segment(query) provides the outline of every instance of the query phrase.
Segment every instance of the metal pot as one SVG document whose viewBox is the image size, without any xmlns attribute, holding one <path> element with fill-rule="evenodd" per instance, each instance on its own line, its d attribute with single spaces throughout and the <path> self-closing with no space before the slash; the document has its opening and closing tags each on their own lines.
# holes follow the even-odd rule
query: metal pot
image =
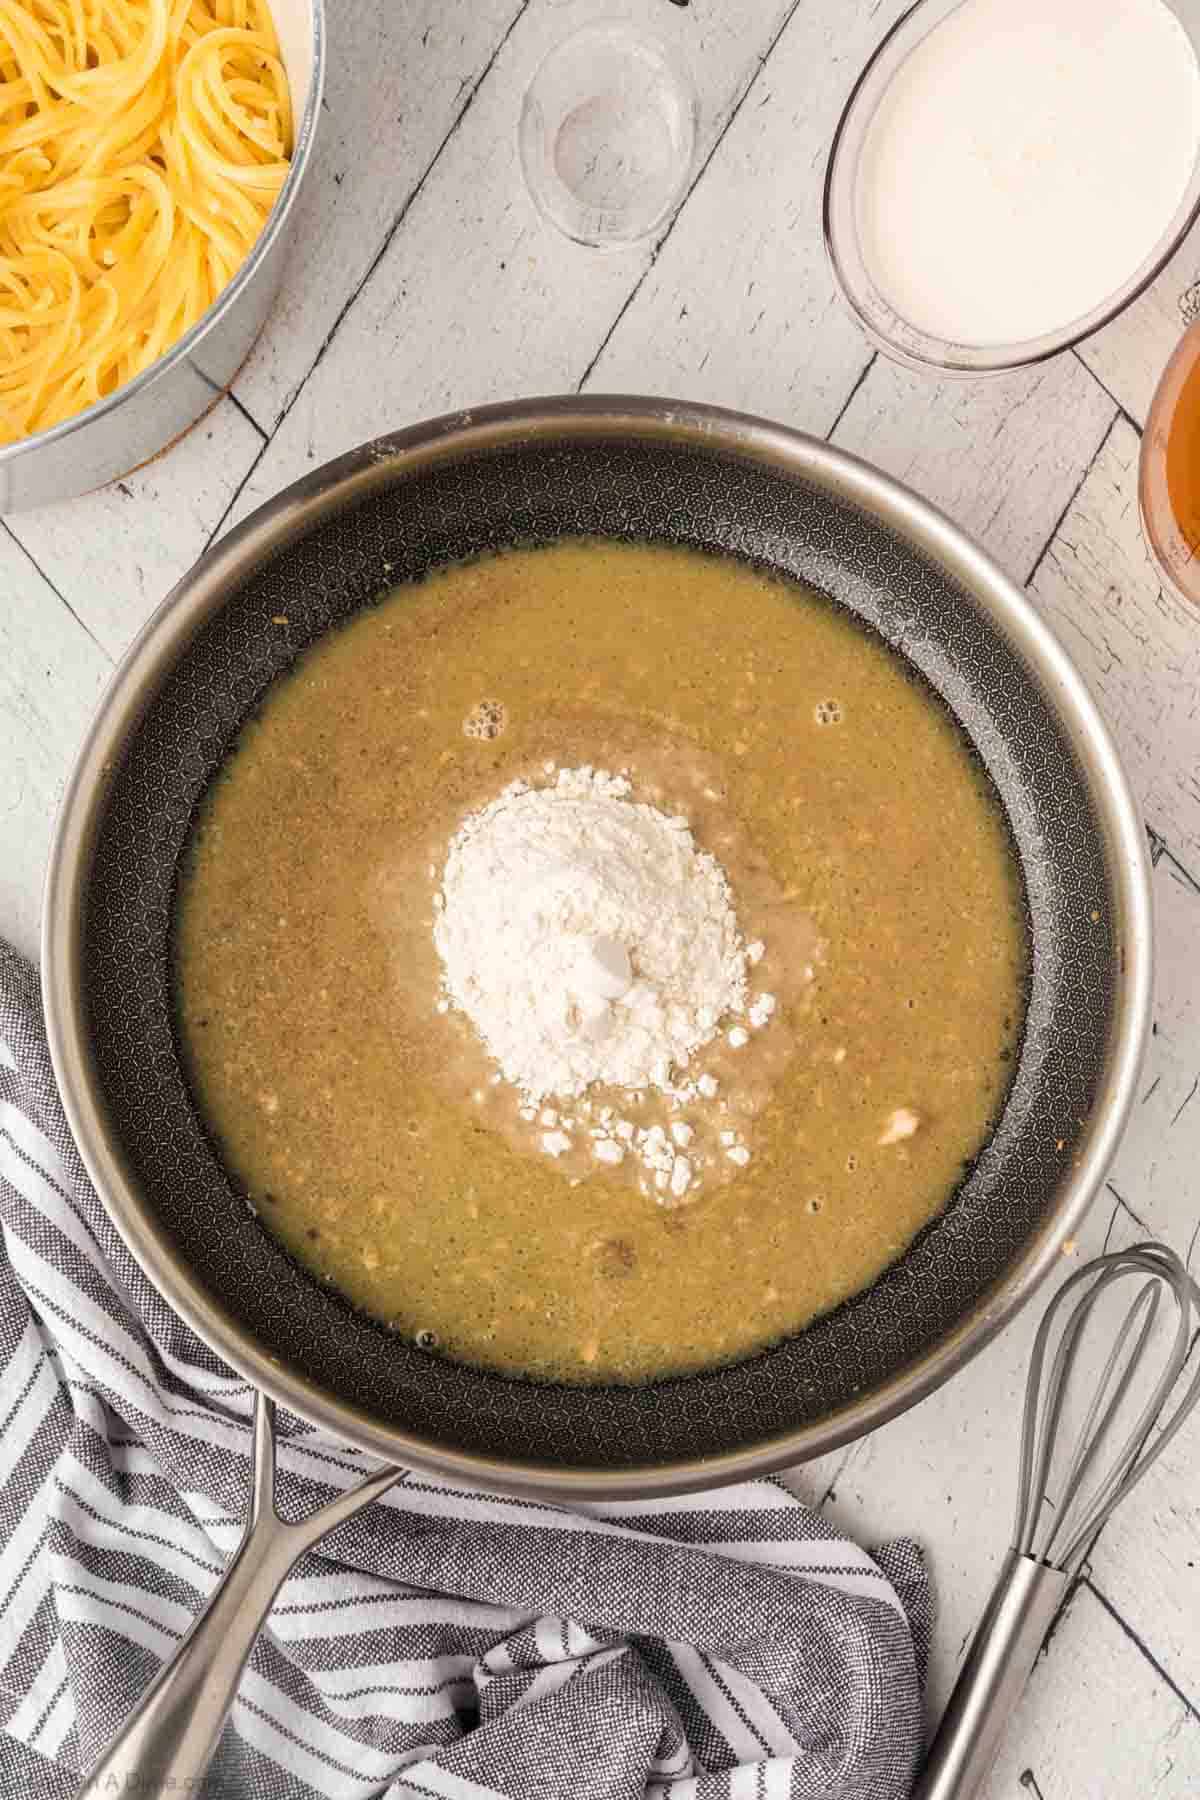
<svg viewBox="0 0 1200 1800">
<path fill-rule="evenodd" d="M 1021 591 L 941 513 L 864 463 L 794 432 L 710 407 L 624 398 L 570 399 L 494 407 L 429 423 L 368 445 L 289 488 L 210 551 L 153 617 L 118 671 L 81 753 L 61 811 L 48 880 L 43 941 L 47 1026 L 62 1098 L 87 1168 L 123 1238 L 167 1300 L 215 1351 L 267 1395 L 343 1440 L 384 1459 L 518 1491 L 596 1498 L 698 1489 L 816 1456 L 868 1431 L 933 1390 L 996 1333 L 1050 1270 L 1100 1185 L 1131 1104 L 1149 1021 L 1152 916 L 1145 835 L 1108 734 L 1078 674 Z M 684 543 L 743 557 L 821 588 L 891 644 L 955 714 L 1000 794 L 1024 878 L 1033 971 L 1024 1040 L 997 1130 L 946 1210 L 875 1284 L 796 1336 L 732 1367 L 636 1388 L 569 1388 L 517 1381 L 452 1364 L 405 1343 L 309 1277 L 258 1223 L 219 1163 L 192 1104 L 173 1035 L 169 956 L 176 866 L 203 790 L 265 688 L 310 642 L 396 583 L 489 547 L 588 534 Z M 243 1600 L 209 1693 L 229 1694 L 271 1592 L 302 1545 L 264 1504 L 260 1481 L 253 1528 L 231 1577 Z M 175 1740 L 194 1714 L 195 1673 L 167 1675 L 155 1701 Z M 125 1745 L 147 1754 L 145 1730 Z"/>
<path fill-rule="evenodd" d="M 324 0 L 270 0 L 291 91 L 297 130 L 290 171 L 262 232 L 237 274 L 199 321 L 149 368 L 95 405 L 49 429 L 0 448 L 0 513 L 7 514 L 78 496 L 131 471 L 173 443 L 214 406 L 233 381 L 259 335 L 279 287 L 293 209 L 309 164 L 320 107 L 325 68 Z"/>
</svg>

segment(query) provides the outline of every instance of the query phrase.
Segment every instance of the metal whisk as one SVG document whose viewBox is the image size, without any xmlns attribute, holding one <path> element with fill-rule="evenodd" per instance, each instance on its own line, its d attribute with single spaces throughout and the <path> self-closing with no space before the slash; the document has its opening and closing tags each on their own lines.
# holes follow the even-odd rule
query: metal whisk
<svg viewBox="0 0 1200 1800">
<path fill-rule="evenodd" d="M 970 1800 L 980 1792 L 997 1753 L 1005 1725 L 1020 1696 L 1054 1616 L 1100 1529 L 1177 1433 L 1200 1396 L 1199 1368 L 1163 1422 L 1159 1421 L 1184 1370 L 1200 1310 L 1200 1289 L 1173 1250 L 1149 1241 L 1097 1258 L 1069 1278 L 1052 1298 L 1038 1331 L 1029 1370 L 1022 1430 L 1014 1539 L 913 1793 L 912 1800 Z M 1104 1293 L 1129 1279 L 1137 1289 L 1118 1327 L 1095 1390 L 1064 1462 L 1066 1399 L 1090 1322 Z M 1177 1310 L 1176 1330 L 1160 1373 L 1140 1399 L 1136 1381 L 1150 1354 L 1150 1341 L 1161 1306 L 1169 1295 Z M 1053 1498 L 1048 1491 L 1051 1478 L 1062 1469 Z"/>
</svg>

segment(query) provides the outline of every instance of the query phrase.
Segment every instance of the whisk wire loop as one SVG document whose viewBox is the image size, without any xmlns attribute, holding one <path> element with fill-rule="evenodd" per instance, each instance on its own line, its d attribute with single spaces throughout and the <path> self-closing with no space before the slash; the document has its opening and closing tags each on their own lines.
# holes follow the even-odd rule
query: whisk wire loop
<svg viewBox="0 0 1200 1800">
<path fill-rule="evenodd" d="M 1162 1298 L 1159 1283 L 1148 1282 L 1131 1303 L 1107 1358 L 1089 1409 L 1079 1428 L 1073 1459 L 1064 1477 L 1055 1513 L 1041 1553 L 1043 1560 L 1053 1561 L 1056 1541 L 1064 1540 L 1087 1476 L 1095 1464 L 1125 1400 L 1152 1331 Z M 1120 1484 L 1139 1451 L 1156 1415 L 1156 1409 L 1145 1408 L 1122 1444 L 1105 1479 L 1098 1484 L 1090 1500 L 1093 1508 L 1103 1505 Z M 1070 1359 L 1074 1360 L 1090 1323 L 1094 1322 L 1090 1295 L 1077 1302 L 1076 1311 L 1083 1319 Z M 1063 1388 L 1070 1380 L 1072 1369 L 1064 1357 Z"/>
<path fill-rule="evenodd" d="M 1200 1310 L 1200 1291 L 1179 1258 L 1164 1246 L 1145 1242 L 1097 1260 L 1070 1277 L 1052 1299 L 1039 1326 L 1030 1363 L 1021 1436 L 1014 1548 L 1020 1553 L 1073 1575 L 1103 1524 L 1181 1426 L 1200 1393 L 1199 1370 L 1166 1421 L 1154 1430 L 1187 1362 L 1195 1316 Z M 1050 1475 L 1063 1431 L 1064 1407 L 1083 1344 L 1103 1293 L 1117 1282 L 1145 1277 L 1121 1321 L 1082 1422 L 1055 1502 L 1049 1498 Z M 1178 1314 L 1173 1343 L 1158 1375 L 1115 1452 L 1108 1446 L 1137 1374 L 1144 1365 L 1159 1311 L 1168 1289 L 1175 1299 Z M 1107 1471 L 1088 1486 L 1106 1449 L 1111 1457 Z M 1061 1331 L 1051 1357 L 1050 1343 L 1061 1320 Z M 1050 1521 L 1038 1540 L 1045 1514 Z"/>
</svg>

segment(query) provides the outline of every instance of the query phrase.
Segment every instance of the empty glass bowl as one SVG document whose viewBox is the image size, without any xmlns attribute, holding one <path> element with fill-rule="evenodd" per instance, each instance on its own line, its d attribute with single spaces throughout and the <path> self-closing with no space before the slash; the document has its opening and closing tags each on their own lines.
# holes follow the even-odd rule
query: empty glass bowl
<svg viewBox="0 0 1200 1800">
<path fill-rule="evenodd" d="M 624 22 L 610 21 L 584 26 L 549 53 L 537 71 L 525 97 L 518 131 L 522 168 L 531 195 L 542 214 L 571 239 L 590 246 L 625 246 L 649 235 L 665 223 L 682 198 L 695 153 L 697 107 L 693 85 L 680 57 L 664 43 Z"/>
</svg>

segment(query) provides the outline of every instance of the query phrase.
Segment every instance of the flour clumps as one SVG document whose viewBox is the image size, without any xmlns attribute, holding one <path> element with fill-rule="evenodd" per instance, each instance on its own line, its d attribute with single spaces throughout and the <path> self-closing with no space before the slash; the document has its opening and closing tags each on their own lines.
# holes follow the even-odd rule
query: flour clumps
<svg viewBox="0 0 1200 1800">
<path fill-rule="evenodd" d="M 549 1096 L 576 1097 L 594 1085 L 668 1092 L 695 1052 L 715 1036 L 724 1014 L 744 1012 L 747 1001 L 747 959 L 725 874 L 713 856 L 697 848 L 686 821 L 634 799 L 628 778 L 585 767 L 559 770 L 552 787 L 516 782 L 463 824 L 450 844 L 436 905 L 434 938 L 444 969 L 444 999 L 468 1016 L 503 1074 L 532 1103 Z"/>
</svg>

